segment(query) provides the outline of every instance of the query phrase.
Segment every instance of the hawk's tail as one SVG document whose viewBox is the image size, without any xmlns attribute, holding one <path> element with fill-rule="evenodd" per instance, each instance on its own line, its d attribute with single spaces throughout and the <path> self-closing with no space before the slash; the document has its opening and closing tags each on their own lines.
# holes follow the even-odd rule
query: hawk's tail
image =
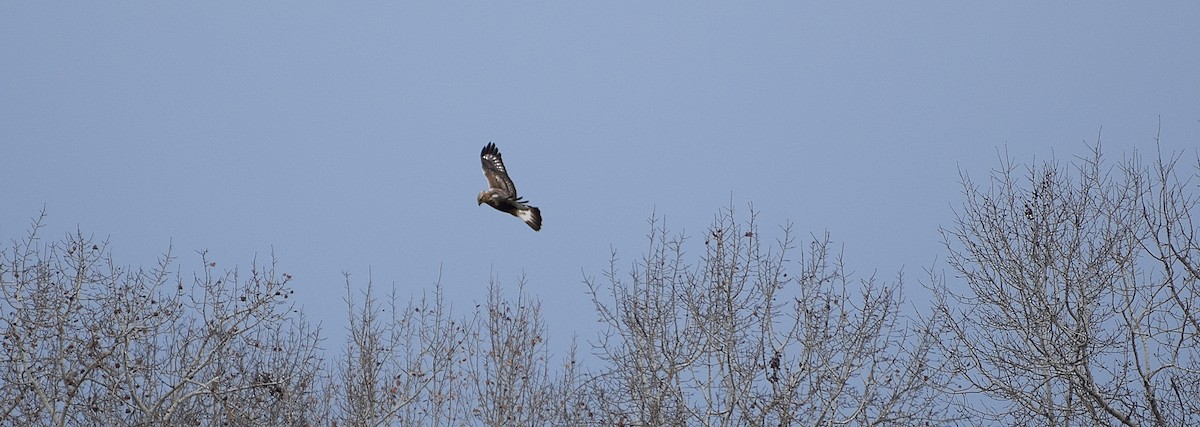
<svg viewBox="0 0 1200 427">
<path fill-rule="evenodd" d="M 539 208 L 535 207 L 528 207 L 527 209 L 519 211 L 518 216 L 535 231 L 540 231 L 542 224 L 542 219 Z"/>
</svg>

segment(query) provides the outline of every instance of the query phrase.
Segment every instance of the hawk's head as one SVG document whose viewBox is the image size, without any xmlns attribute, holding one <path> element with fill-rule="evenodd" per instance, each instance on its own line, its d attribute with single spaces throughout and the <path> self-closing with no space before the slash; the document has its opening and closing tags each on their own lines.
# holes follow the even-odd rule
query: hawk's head
<svg viewBox="0 0 1200 427">
<path fill-rule="evenodd" d="M 491 196 L 490 191 L 486 190 L 480 192 L 477 197 L 477 205 L 481 205 L 490 199 L 491 199 Z"/>
</svg>

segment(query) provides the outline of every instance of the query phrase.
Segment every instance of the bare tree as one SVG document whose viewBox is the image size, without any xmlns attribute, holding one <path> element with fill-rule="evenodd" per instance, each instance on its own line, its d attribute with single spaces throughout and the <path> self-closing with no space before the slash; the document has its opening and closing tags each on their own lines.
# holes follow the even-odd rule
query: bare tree
<svg viewBox="0 0 1200 427">
<path fill-rule="evenodd" d="M 598 422 L 619 425 L 695 425 L 718 426 L 805 425 L 912 425 L 942 421 L 940 407 L 932 382 L 941 380 L 928 358 L 931 344 L 899 318 L 903 280 L 882 284 L 872 277 L 854 281 L 826 236 L 814 239 L 799 260 L 797 270 L 789 274 L 787 255 L 794 249 L 790 227 L 785 227 L 774 245 L 764 245 L 752 212 L 744 225 L 737 223 L 732 208 L 723 211 L 704 235 L 704 254 L 696 267 L 687 263 L 684 236 L 670 237 L 666 228 L 652 218 L 648 251 L 624 280 L 618 271 L 615 252 L 603 282 L 586 279 L 601 320 L 608 325 L 608 333 L 593 345 L 609 365 L 591 376 L 589 407 Z"/>
<path fill-rule="evenodd" d="M 301 425 L 322 420 L 322 412 L 311 404 L 320 361 L 316 353 L 317 333 L 287 301 L 292 291 L 287 287 L 289 276 L 255 266 L 244 279 L 236 269 L 217 273 L 216 264 L 202 255 L 203 271 L 188 282 L 170 272 L 174 259 L 168 250 L 154 269 L 130 271 L 113 263 L 106 242 L 97 242 L 77 231 L 60 241 L 42 245 L 37 238 L 45 213 L 35 221 L 27 237 L 14 243 L 11 251 L 0 251 L 0 307 L 3 311 L 0 352 L 0 419 L 19 425 Z"/>
<path fill-rule="evenodd" d="M 942 337 L 940 351 L 951 360 L 956 380 L 947 391 L 965 397 L 959 411 L 981 422 L 1027 425 L 1192 425 L 1200 422 L 1200 369 L 1197 270 L 1200 253 L 1195 222 L 1197 197 L 1189 180 L 1176 176 L 1177 156 L 1161 157 L 1147 169 L 1134 154 L 1117 167 L 1105 166 L 1099 142 L 1088 156 L 1066 164 L 1047 162 L 1023 169 L 1008 157 L 983 189 L 963 175 L 966 200 L 953 227 L 942 230 L 949 253 L 948 262 L 966 285 L 952 284 L 941 275 L 933 274 L 937 316 L 930 324 Z"/>
<path fill-rule="evenodd" d="M 65 426 L 102 425 L 351 425 L 507 426 L 516 425 L 723 426 L 805 425 L 836 426 L 983 424 L 1170 426 L 1200 424 L 1200 230 L 1196 223 L 1200 158 L 1191 174 L 1179 173 L 1182 156 L 1159 154 L 1147 165 L 1136 155 L 1106 167 L 1098 144 L 1087 158 L 1023 168 L 1007 158 L 982 189 L 963 174 L 966 201 L 953 226 L 942 231 L 954 280 L 930 270 L 933 313 L 912 321 L 903 315 L 905 275 L 886 280 L 852 274 L 827 233 L 798 246 L 789 224 L 774 237 L 760 231 L 753 210 L 741 221 L 731 207 L 720 212 L 698 240 L 673 234 L 656 218 L 651 218 L 647 252 L 624 274 L 614 251 L 602 279 L 584 278 L 604 331 L 591 345 L 600 362 L 587 370 L 576 365 L 574 345 L 560 365 L 553 364 L 539 301 L 526 293 L 523 278 L 513 300 L 492 279 L 485 302 L 456 316 L 437 283 L 433 291 L 402 305 L 395 291 L 379 298 L 370 277 L 360 293 L 346 276 L 348 337 L 341 357 L 327 365 L 321 358 L 318 332 L 291 303 L 290 275 L 277 273 L 274 264 L 219 270 L 207 253 L 199 252 L 200 269 L 185 280 L 169 250 L 150 270 L 121 267 L 113 261 L 107 245 L 77 232 L 47 244 L 37 238 L 45 214 L 35 220 L 28 235 L 0 253 L 0 424 Z"/>
</svg>

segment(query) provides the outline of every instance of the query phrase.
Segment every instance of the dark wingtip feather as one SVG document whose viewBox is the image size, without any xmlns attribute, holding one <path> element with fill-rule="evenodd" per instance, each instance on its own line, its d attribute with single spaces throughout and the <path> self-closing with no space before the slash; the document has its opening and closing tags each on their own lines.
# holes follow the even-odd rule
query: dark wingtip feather
<svg viewBox="0 0 1200 427">
<path fill-rule="evenodd" d="M 500 157 L 500 154 L 496 146 L 493 142 L 489 142 L 481 151 L 481 157 L 490 154 Z"/>
</svg>

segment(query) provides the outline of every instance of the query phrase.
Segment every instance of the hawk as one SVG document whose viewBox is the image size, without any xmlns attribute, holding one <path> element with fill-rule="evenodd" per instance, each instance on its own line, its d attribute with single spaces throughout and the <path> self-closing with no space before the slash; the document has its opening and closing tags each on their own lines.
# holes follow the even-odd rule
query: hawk
<svg viewBox="0 0 1200 427">
<path fill-rule="evenodd" d="M 477 200 L 479 206 L 486 203 L 497 210 L 508 213 L 521 219 L 535 231 L 540 231 L 542 220 L 540 211 L 537 207 L 529 206 L 525 200 L 518 196 L 516 187 L 508 175 L 502 160 L 501 155 L 494 143 L 489 142 L 481 151 L 481 159 L 483 171 L 490 188 L 479 193 Z"/>
</svg>

